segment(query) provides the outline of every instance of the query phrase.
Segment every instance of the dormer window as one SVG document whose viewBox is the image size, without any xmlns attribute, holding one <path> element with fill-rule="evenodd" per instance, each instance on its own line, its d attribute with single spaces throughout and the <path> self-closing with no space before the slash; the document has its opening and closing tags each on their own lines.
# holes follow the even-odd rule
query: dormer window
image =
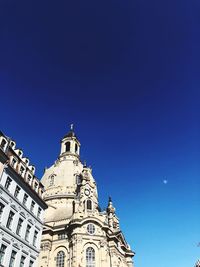
<svg viewBox="0 0 200 267">
<path fill-rule="evenodd" d="M 37 191 L 38 187 L 38 183 L 35 183 L 34 186 L 35 191 Z"/>
<path fill-rule="evenodd" d="M 0 146 L 4 151 L 6 144 L 7 143 L 5 139 L 2 139 Z"/>
<path fill-rule="evenodd" d="M 20 175 L 23 176 L 25 171 L 25 169 L 22 165 L 20 168 Z"/>
<path fill-rule="evenodd" d="M 65 151 L 68 152 L 70 151 L 70 142 L 66 142 L 65 145 Z"/>
<path fill-rule="evenodd" d="M 13 148 L 15 144 L 13 141 L 10 143 L 11 148 L 12 147 Z"/>
<path fill-rule="evenodd" d="M 14 168 L 15 168 L 17 161 L 14 157 L 11 162 L 11 166 Z"/>
<path fill-rule="evenodd" d="M 27 182 L 30 184 L 32 177 L 29 173 L 28 175 L 27 180 Z"/>
</svg>

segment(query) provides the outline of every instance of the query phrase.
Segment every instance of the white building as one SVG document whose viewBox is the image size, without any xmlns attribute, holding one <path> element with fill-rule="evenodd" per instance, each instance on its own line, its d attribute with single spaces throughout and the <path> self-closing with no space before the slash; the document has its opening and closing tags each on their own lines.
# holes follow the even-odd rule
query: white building
<svg viewBox="0 0 200 267">
<path fill-rule="evenodd" d="M 35 167 L 30 164 L 29 159 L 23 156 L 23 152 L 21 149 L 17 149 L 15 142 L 0 132 L 0 266 L 11 267 L 30 267 L 37 266 L 37 260 L 40 248 L 40 243 L 43 224 L 43 215 L 44 209 L 48 207 L 42 199 L 42 195 L 44 190 L 42 184 L 35 176 Z"/>
<path fill-rule="evenodd" d="M 132 258 L 134 255 L 126 241 L 119 225 L 119 221 L 116 215 L 111 199 L 109 199 L 107 210 L 101 211 L 99 206 L 96 182 L 93 177 L 91 168 L 84 165 L 80 160 L 80 143 L 72 129 L 61 141 L 61 151 L 59 157 L 51 167 L 45 170 L 44 176 L 41 180 L 45 187 L 44 199 L 48 205 L 48 209 L 45 212 L 44 218 L 45 224 L 42 236 L 41 246 L 41 250 L 38 267 L 133 267 Z"/>
</svg>

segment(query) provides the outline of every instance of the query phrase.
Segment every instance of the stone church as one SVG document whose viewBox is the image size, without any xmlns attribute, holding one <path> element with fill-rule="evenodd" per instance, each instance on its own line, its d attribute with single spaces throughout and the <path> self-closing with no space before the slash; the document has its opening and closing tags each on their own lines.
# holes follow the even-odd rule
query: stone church
<svg viewBox="0 0 200 267">
<path fill-rule="evenodd" d="M 44 174 L 41 181 L 45 188 L 44 199 L 49 208 L 45 212 L 43 235 L 42 233 L 41 249 L 38 267 L 133 267 L 132 258 L 134 254 L 125 239 L 119 225 L 119 221 L 116 215 L 111 198 L 109 198 L 107 209 L 101 212 L 98 201 L 97 186 L 92 174 L 92 170 L 80 161 L 80 143 L 76 136 L 72 126 L 70 132 L 61 139 L 61 151 L 59 157 L 51 167 L 45 170 Z"/>
</svg>

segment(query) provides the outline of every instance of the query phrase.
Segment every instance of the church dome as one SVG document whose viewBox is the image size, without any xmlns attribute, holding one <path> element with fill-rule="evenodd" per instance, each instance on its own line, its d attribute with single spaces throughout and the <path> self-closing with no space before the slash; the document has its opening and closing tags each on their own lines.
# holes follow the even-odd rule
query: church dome
<svg viewBox="0 0 200 267">
<path fill-rule="evenodd" d="M 60 203 L 59 205 L 51 206 L 50 207 L 51 203 L 49 204 L 48 213 L 45 213 L 44 219 L 45 221 L 45 223 L 59 221 L 63 220 L 70 219 L 73 213 L 72 205 L 73 204 L 69 203 L 68 204 L 64 202 L 65 203 Z M 50 202 L 49 200 L 47 203 L 47 205 L 49 201 Z"/>
<path fill-rule="evenodd" d="M 61 160 L 57 160 L 54 165 L 52 165 L 48 170 L 47 168 L 41 180 L 45 188 L 45 193 L 44 197 L 48 195 L 49 194 L 53 196 L 64 194 L 69 195 L 74 194 L 76 189 L 77 183 L 76 184 L 77 176 L 81 174 L 83 167 L 82 163 L 81 162 L 74 159 L 75 158 L 66 157 L 66 159 Z"/>
</svg>

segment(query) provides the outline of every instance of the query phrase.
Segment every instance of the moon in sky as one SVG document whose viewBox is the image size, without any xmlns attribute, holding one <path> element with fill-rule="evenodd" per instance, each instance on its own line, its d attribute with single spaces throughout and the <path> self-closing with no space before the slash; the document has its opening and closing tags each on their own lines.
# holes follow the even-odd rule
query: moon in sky
<svg viewBox="0 0 200 267">
<path fill-rule="evenodd" d="M 168 182 L 168 180 L 164 179 L 163 182 L 163 184 L 167 184 Z"/>
</svg>

